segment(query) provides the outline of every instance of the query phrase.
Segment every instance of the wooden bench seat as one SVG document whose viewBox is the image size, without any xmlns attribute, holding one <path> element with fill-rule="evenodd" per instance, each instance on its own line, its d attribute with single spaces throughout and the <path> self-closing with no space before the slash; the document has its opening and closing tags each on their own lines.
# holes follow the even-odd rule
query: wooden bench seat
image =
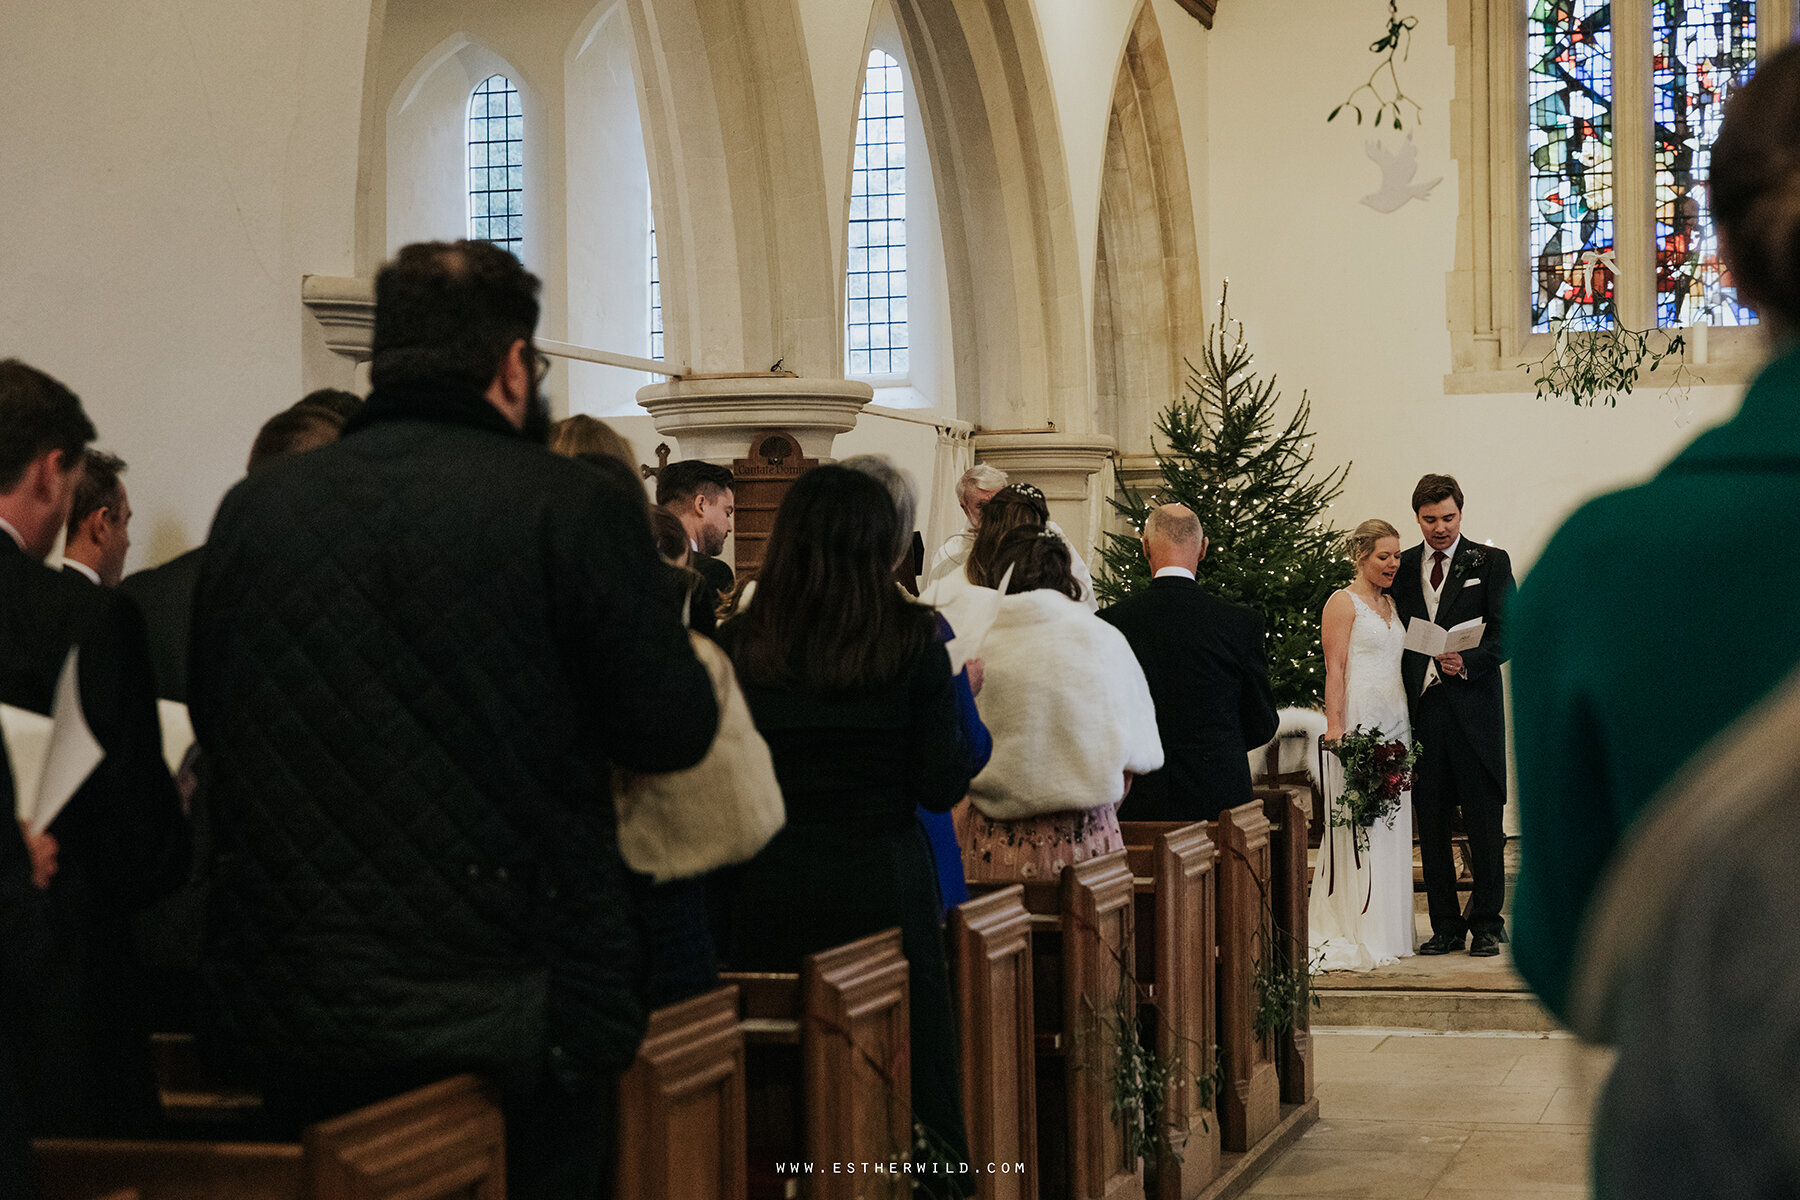
<svg viewBox="0 0 1800 1200">
<path fill-rule="evenodd" d="M 946 934 L 955 1013 L 958 1025 L 962 1093 L 977 1200 L 1036 1200 L 1036 1045 L 1033 1015 L 1031 918 L 1024 905 L 1023 888 L 1016 885 L 968 901 L 949 912 Z M 1022 1164 L 1028 1169 L 985 1171 L 986 1164 Z"/>
<path fill-rule="evenodd" d="M 1272 1042 L 1255 1037 L 1256 971 L 1264 951 L 1263 932 L 1273 925 L 1265 905 L 1271 879 L 1269 825 L 1260 800 L 1224 811 L 1208 828 L 1217 849 L 1217 923 L 1219 947 L 1218 996 L 1219 1038 L 1225 1072 L 1222 1101 L 1219 1108 L 1223 1149 L 1234 1152 L 1246 1152 L 1274 1130 L 1280 1119 L 1279 1083 Z"/>
</svg>

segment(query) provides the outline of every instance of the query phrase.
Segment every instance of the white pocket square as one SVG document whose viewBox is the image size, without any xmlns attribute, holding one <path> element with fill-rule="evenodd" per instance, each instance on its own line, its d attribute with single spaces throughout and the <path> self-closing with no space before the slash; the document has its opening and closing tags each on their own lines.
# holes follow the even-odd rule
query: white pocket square
<svg viewBox="0 0 1800 1200">
<path fill-rule="evenodd" d="M 1483 581 L 1479 577 L 1465 580 L 1463 587 L 1475 586 Z"/>
</svg>

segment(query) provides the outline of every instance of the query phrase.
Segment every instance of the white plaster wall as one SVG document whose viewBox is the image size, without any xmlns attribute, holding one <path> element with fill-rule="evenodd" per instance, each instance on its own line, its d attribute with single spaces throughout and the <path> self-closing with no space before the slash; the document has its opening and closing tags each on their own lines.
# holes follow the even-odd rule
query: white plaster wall
<svg viewBox="0 0 1800 1200">
<path fill-rule="evenodd" d="M 0 71 L 13 105 L 0 146 L 0 205 L 11 225 L 0 247 L 0 355 L 16 355 L 65 381 L 81 395 L 106 447 L 124 456 L 135 515 L 129 570 L 160 561 L 202 540 L 220 494 L 237 479 L 259 423 L 299 397 L 303 348 L 302 273 L 353 273 L 357 162 L 370 8 L 368 0 L 315 0 L 305 5 L 252 5 L 223 0 L 175 0 L 151 6 L 112 0 L 61 0 L 54 4 L 0 4 Z"/>
<path fill-rule="evenodd" d="M 566 60 L 567 138 L 568 341 L 648 358 L 650 352 L 649 269 L 650 188 L 647 161 L 638 108 L 630 25 L 621 4 L 602 2 L 572 40 Z M 582 362 L 568 362 L 559 390 L 566 391 L 569 411 L 603 416 L 643 415 L 634 398 L 646 375 Z"/>
<path fill-rule="evenodd" d="M 1742 387 L 1702 387 L 1693 393 L 1698 424 L 1680 430 L 1655 382 L 1612 408 L 1576 409 L 1562 401 L 1539 402 L 1529 390 L 1497 395 L 1445 395 L 1442 378 L 1451 368 L 1445 278 L 1452 265 L 1457 203 L 1456 164 L 1449 159 L 1449 115 L 1454 65 L 1443 0 L 1420 0 L 1409 7 L 1421 17 L 1401 79 L 1426 112 L 1417 130 L 1421 181 L 1444 177 L 1430 197 L 1384 216 L 1358 202 L 1379 187 L 1379 170 L 1364 156 L 1369 130 L 1324 119 L 1374 64 L 1367 49 L 1386 12 L 1378 0 L 1291 0 L 1273 5 L 1224 0 L 1209 45 L 1211 288 L 1228 275 L 1234 313 L 1245 321 L 1258 372 L 1278 374 L 1284 396 L 1311 395 L 1320 464 L 1354 461 L 1351 478 L 1332 518 L 1343 528 L 1377 515 L 1411 532 L 1410 491 L 1419 474 L 1435 470 L 1456 475 L 1467 493 L 1466 532 L 1510 549 L 1518 568 L 1527 566 L 1565 515 L 1582 499 L 1652 472 L 1701 427 L 1733 412 Z"/>
</svg>

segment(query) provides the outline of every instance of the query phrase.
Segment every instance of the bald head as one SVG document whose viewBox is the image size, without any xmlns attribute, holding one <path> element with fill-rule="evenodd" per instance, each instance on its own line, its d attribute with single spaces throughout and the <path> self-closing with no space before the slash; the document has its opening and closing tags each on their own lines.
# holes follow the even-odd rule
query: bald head
<svg viewBox="0 0 1800 1200">
<path fill-rule="evenodd" d="M 1142 540 L 1146 557 L 1153 573 L 1165 567 L 1180 567 L 1193 572 L 1205 555 L 1206 543 L 1197 515 L 1181 504 L 1166 504 L 1153 509 L 1146 520 Z"/>
</svg>

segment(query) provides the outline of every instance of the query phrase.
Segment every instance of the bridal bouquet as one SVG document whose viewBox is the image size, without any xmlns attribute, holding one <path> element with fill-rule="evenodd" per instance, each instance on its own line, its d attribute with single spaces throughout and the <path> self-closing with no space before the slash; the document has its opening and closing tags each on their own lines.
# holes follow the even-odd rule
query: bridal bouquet
<svg viewBox="0 0 1800 1200">
<path fill-rule="evenodd" d="M 1365 730 L 1359 725 L 1341 737 L 1333 747 L 1344 772 L 1344 789 L 1333 805 L 1330 824 L 1353 829 L 1357 850 L 1368 848 L 1368 830 L 1380 819 L 1391 829 L 1402 797 L 1412 786 L 1414 768 L 1421 746 L 1387 738 L 1378 726 Z"/>
</svg>

